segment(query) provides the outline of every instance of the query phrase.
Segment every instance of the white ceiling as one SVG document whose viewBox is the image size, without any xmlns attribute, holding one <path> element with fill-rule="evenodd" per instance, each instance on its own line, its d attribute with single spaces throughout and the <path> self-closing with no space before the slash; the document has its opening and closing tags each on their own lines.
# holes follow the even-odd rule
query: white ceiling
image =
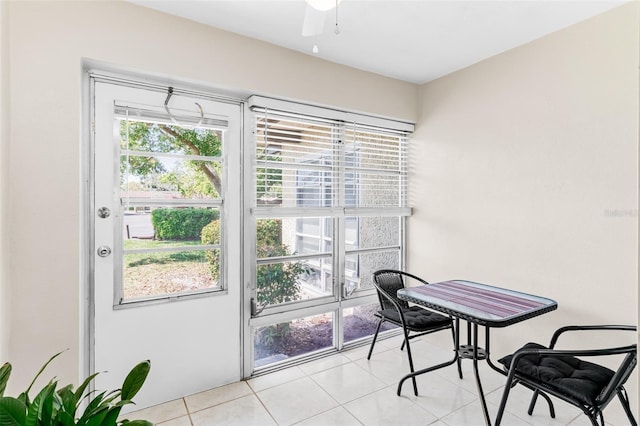
<svg viewBox="0 0 640 426">
<path fill-rule="evenodd" d="M 128 0 L 134 3 L 315 56 L 334 62 L 413 83 L 427 82 L 548 34 L 625 3 L 625 1 L 529 0 L 493 1 L 374 0 L 343 0 L 338 7 L 339 36 L 334 34 L 335 11 L 327 12 L 324 32 L 318 37 L 302 37 L 302 29 L 306 5 L 305 0 L 232 0 Z M 320 47 L 317 54 L 312 53 L 314 42 Z"/>
</svg>

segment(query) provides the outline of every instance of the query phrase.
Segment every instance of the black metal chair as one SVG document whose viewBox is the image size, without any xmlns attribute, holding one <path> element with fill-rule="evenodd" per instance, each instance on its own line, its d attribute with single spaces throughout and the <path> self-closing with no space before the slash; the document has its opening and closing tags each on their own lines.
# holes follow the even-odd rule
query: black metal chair
<svg viewBox="0 0 640 426">
<path fill-rule="evenodd" d="M 588 416 L 593 426 L 598 426 L 598 421 L 604 426 L 603 410 L 617 394 L 631 425 L 637 426 L 637 423 L 630 409 L 628 396 L 623 386 L 631 374 L 637 363 L 637 344 L 616 347 L 582 350 L 559 350 L 555 348 L 559 336 L 568 331 L 636 331 L 636 326 L 616 325 L 589 325 L 587 326 L 568 326 L 558 329 L 553 335 L 548 348 L 535 343 L 529 343 L 514 353 L 499 360 L 508 372 L 507 380 L 494 426 L 499 426 L 504 412 L 510 390 L 514 386 L 519 383 L 534 391 L 528 412 L 531 416 L 538 396 L 543 396 L 549 404 L 551 418 L 555 418 L 555 412 L 551 400 L 546 394 L 553 396 L 579 408 Z M 624 357 L 616 371 L 594 363 L 585 361 L 577 357 L 591 357 L 617 355 Z"/>
<path fill-rule="evenodd" d="M 421 284 L 429 284 L 426 281 L 412 274 L 402 271 L 390 269 L 376 271 L 373 275 L 375 288 L 376 288 L 381 309 L 375 314 L 379 319 L 375 334 L 373 338 L 367 358 L 370 359 L 382 324 L 388 322 L 403 328 L 404 340 L 401 346 L 402 351 L 406 344 L 410 370 L 413 374 L 414 368 L 409 340 L 424 335 L 447 329 L 451 329 L 455 347 L 455 331 L 452 318 L 418 306 L 409 306 L 408 302 L 402 300 L 397 297 L 397 291 L 405 286 L 405 279 L 412 279 Z M 418 395 L 416 379 L 412 378 L 415 396 Z M 462 372 L 459 357 L 457 361 L 460 378 L 462 378 Z M 418 333 L 409 336 L 410 332 Z"/>
</svg>

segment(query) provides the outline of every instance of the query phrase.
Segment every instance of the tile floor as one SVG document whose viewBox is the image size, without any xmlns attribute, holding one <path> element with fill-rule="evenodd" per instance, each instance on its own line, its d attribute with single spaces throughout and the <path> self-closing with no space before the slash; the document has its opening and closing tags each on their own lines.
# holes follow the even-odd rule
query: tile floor
<svg viewBox="0 0 640 426">
<path fill-rule="evenodd" d="M 418 377 L 419 397 L 414 397 L 410 381 L 405 382 L 401 398 L 395 395 L 398 379 L 409 371 L 406 354 L 399 351 L 400 337 L 377 342 L 371 361 L 366 360 L 368 345 L 308 363 L 240 382 L 234 383 L 128 414 L 128 419 L 143 418 L 162 426 L 236 425 L 243 426 L 297 425 L 302 426 L 419 425 L 450 426 L 483 424 L 471 361 L 463 362 L 464 380 L 459 380 L 455 365 Z M 544 400 L 540 399 L 532 417 L 526 413 L 531 392 L 519 386 L 512 390 L 502 425 L 587 426 L 591 423 L 579 410 L 559 401 L 556 405 L 556 419 L 550 419 Z M 501 398 L 504 378 L 482 362 L 480 373 L 490 413 L 494 419 Z M 450 353 L 423 340 L 413 339 L 412 346 L 416 368 L 422 368 L 450 359 Z M 617 400 L 607 410 L 607 424 L 613 426 L 629 424 Z"/>
</svg>

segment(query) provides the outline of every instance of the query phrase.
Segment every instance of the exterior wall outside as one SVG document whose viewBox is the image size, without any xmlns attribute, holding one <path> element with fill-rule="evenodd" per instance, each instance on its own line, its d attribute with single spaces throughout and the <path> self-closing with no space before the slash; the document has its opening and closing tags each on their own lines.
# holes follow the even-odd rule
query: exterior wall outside
<svg viewBox="0 0 640 426">
<path fill-rule="evenodd" d="M 400 240 L 400 234 L 399 219 L 396 217 L 390 218 L 360 217 L 360 243 L 361 247 L 365 248 L 397 244 Z M 373 280 L 372 276 L 375 271 L 382 268 L 397 269 L 400 267 L 399 251 L 385 252 L 365 254 L 360 256 L 360 267 L 359 276 L 361 289 L 373 288 Z M 390 226 L 389 219 L 393 220 L 394 224 L 398 223 L 398 226 Z"/>
<path fill-rule="evenodd" d="M 86 284 L 80 274 L 82 253 L 81 202 L 85 190 L 82 182 L 82 93 L 83 61 L 88 60 L 104 63 L 117 69 L 166 78 L 170 81 L 186 81 L 198 87 L 214 87 L 223 91 L 271 95 L 411 121 L 416 119 L 417 86 L 339 65 L 124 2 L 27 2 L 7 2 L 10 42 L 8 56 L 10 79 L 11 138 L 8 146 L 2 145 L 2 156 L 9 155 L 10 202 L 5 213 L 11 228 L 4 230 L 3 241 L 9 241 L 12 260 L 4 287 L 12 293 L 9 320 L 13 327 L 6 354 L 15 365 L 9 391 L 22 389 L 50 355 L 64 348 L 72 349 L 56 361 L 55 371 L 61 382 L 77 383 L 82 374 L 82 308 L 86 303 L 80 290 Z M 54 247 L 54 252 L 42 253 L 48 247 Z M 314 85 L 309 84 L 309 75 L 314 75 Z"/>
<path fill-rule="evenodd" d="M 553 330 L 565 324 L 638 323 L 638 166 L 640 18 L 640 3 L 633 2 L 422 86 L 418 123 L 411 148 L 410 203 L 415 209 L 408 226 L 408 269 L 432 282 L 447 279 L 468 279 L 546 296 L 558 300 L 559 310 L 514 326 L 494 330 L 492 351 L 496 357 L 514 350 L 529 341 L 547 342 Z M 637 403 L 637 376 L 629 386 L 632 402 Z M 585 343 L 568 338 L 567 345 Z M 609 409 L 617 411 L 619 404 L 612 403 Z"/>
</svg>

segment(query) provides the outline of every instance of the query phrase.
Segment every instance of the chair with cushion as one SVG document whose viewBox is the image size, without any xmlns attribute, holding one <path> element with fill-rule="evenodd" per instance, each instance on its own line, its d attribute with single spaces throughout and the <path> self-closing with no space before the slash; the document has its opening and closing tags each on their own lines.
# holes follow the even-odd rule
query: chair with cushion
<svg viewBox="0 0 640 426">
<path fill-rule="evenodd" d="M 551 418 L 556 417 L 550 398 L 546 395 L 551 395 L 579 408 L 588 416 L 593 426 L 604 425 L 603 410 L 617 395 L 631 424 L 638 425 L 630 409 L 628 396 L 623 386 L 631 374 L 637 363 L 637 344 L 623 346 L 581 350 L 560 350 L 555 348 L 558 339 L 561 334 L 571 331 L 636 331 L 636 326 L 616 325 L 592 325 L 588 326 L 568 326 L 560 328 L 553 334 L 549 347 L 533 343 L 528 343 L 513 354 L 498 360 L 508 372 L 507 379 L 495 424 L 499 426 L 501 421 L 511 388 L 519 383 L 534 391 L 528 413 L 532 414 L 538 394 L 548 400 Z M 578 358 L 583 357 L 615 356 L 620 364 L 615 371 L 601 365 Z"/>
<path fill-rule="evenodd" d="M 381 309 L 375 314 L 379 319 L 376 331 L 371 344 L 367 359 L 370 359 L 382 324 L 388 322 L 403 328 L 404 338 L 401 349 L 406 345 L 410 371 L 415 372 L 414 368 L 409 340 L 427 334 L 443 330 L 450 329 L 454 338 L 454 346 L 456 341 L 452 318 L 418 306 L 409 306 L 408 302 L 402 300 L 397 297 L 397 291 L 405 287 L 405 280 L 410 279 L 414 280 L 419 284 L 428 284 L 427 282 L 416 276 L 406 272 L 390 269 L 376 271 L 373 275 L 375 288 L 376 288 Z M 418 395 L 416 380 L 413 376 L 414 394 Z M 458 359 L 458 370 L 462 379 L 460 360 Z M 417 333 L 410 336 L 410 332 Z"/>
</svg>

